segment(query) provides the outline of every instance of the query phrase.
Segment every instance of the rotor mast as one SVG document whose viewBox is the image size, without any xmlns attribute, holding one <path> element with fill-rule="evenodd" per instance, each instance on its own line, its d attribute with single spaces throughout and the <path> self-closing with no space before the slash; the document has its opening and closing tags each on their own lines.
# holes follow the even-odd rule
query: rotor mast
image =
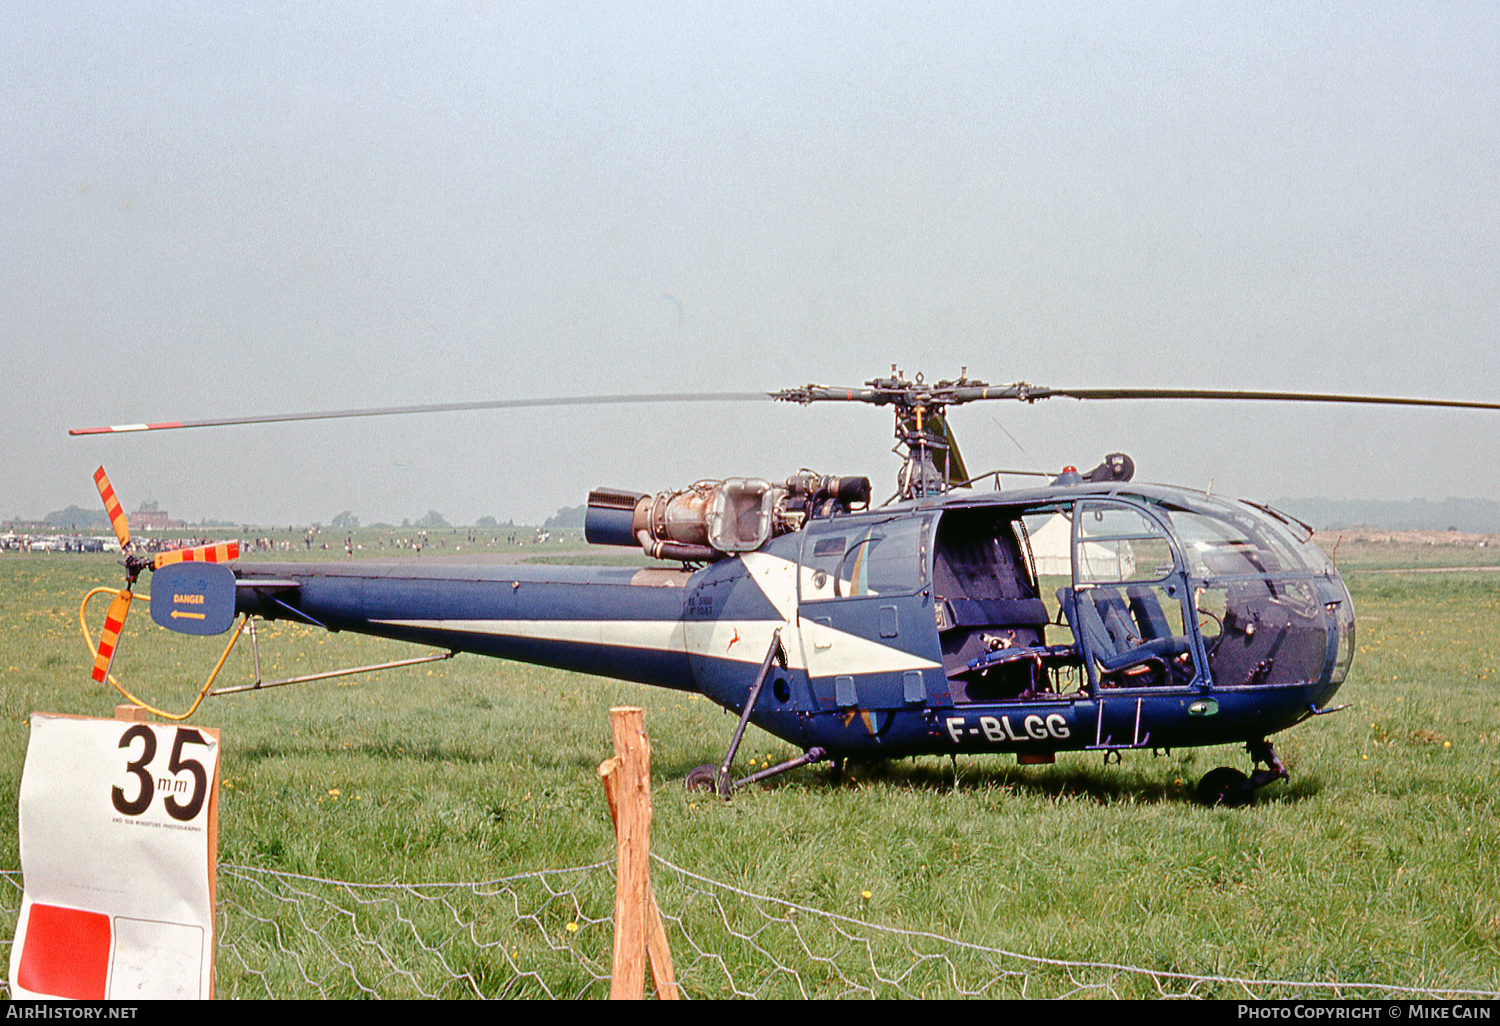
<svg viewBox="0 0 1500 1026">
<path fill-rule="evenodd" d="M 898 496 L 904 500 L 942 494 L 970 479 L 945 415 L 947 406 L 989 398 L 1026 398 L 1027 384 L 993 387 L 984 382 L 967 378 L 965 367 L 957 380 L 942 380 L 934 384 L 925 382 L 920 371 L 911 381 L 893 364 L 891 377 L 867 380 L 863 389 L 832 388 L 813 384 L 770 394 L 773 399 L 804 404 L 821 401 L 863 402 L 872 405 L 894 407 L 896 451 L 904 461 L 898 476 Z"/>
</svg>

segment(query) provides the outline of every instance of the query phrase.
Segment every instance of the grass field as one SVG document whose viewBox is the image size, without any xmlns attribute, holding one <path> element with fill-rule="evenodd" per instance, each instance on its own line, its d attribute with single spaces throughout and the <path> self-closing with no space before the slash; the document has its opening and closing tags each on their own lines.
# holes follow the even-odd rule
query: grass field
<svg viewBox="0 0 1500 1026">
<path fill-rule="evenodd" d="M 1500 992 L 1500 706 L 1500 573 L 1398 574 L 1352 571 L 1349 581 L 1359 615 L 1358 656 L 1340 699 L 1356 705 L 1277 737 L 1293 776 L 1243 810 L 1202 809 L 1189 801 L 1196 780 L 1215 765 L 1249 766 L 1233 747 L 1134 754 L 1106 770 L 1097 754 L 1062 755 L 1054 767 L 1017 767 L 1006 757 L 949 761 L 933 758 L 855 768 L 852 783 L 831 788 L 825 771 L 805 769 L 721 803 L 689 795 L 680 784 L 690 767 L 721 756 L 735 720 L 699 697 L 471 657 L 357 679 L 209 701 L 194 721 L 223 729 L 220 859 L 229 864 L 364 883 L 477 881 L 597 863 L 612 856 L 612 835 L 594 769 L 610 753 L 608 707 L 642 705 L 654 746 L 654 849 L 676 866 L 733 887 L 857 920 L 1047 959 L 1113 963 L 1205 977 L 1356 983 Z M 86 682 L 88 660 L 77 628 L 77 602 L 86 588 L 119 581 L 109 557 L 0 555 L 0 869 L 17 868 L 16 797 L 33 710 L 111 716 L 116 694 Z M 724 903 L 681 898 L 670 888 L 662 893 L 686 987 L 706 997 L 724 993 L 717 957 L 737 992 L 760 960 L 809 962 L 796 984 L 782 971 L 747 989 L 768 995 L 849 993 L 845 978 L 807 956 L 805 938 L 741 942 Z M 125 682 L 166 708 L 185 708 L 223 644 L 162 633 L 141 609 L 133 613 L 115 669 Z M 262 629 L 262 664 L 267 678 L 414 653 L 410 647 L 273 623 Z M 300 994 L 310 973 L 328 994 L 359 994 L 335 956 L 310 950 L 307 965 L 251 971 L 219 960 L 222 995 Z M 981 986 L 955 979 L 951 962 L 917 969 L 900 987 L 868 980 L 872 993 L 1068 994 L 1074 973 L 995 974 Z M 514 986 L 482 982 L 524 976 L 527 957 L 551 958 L 540 942 L 507 942 L 466 969 L 484 993 L 538 993 L 524 978 Z M 740 761 L 795 755 L 786 745 L 752 729 Z M 562 938 L 588 914 L 552 909 L 536 929 Z M 1155 996 L 1157 983 L 1136 975 L 1116 980 L 1109 994 Z M 608 927 L 586 924 L 577 941 L 607 953 Z M 1192 988 L 1200 996 L 1237 996 L 1243 987 L 1209 981 Z M 729 936 L 712 958 L 695 951 L 702 936 Z M 248 651 L 237 651 L 225 672 L 247 679 Z M 603 994 L 584 970 L 576 991 Z"/>
</svg>

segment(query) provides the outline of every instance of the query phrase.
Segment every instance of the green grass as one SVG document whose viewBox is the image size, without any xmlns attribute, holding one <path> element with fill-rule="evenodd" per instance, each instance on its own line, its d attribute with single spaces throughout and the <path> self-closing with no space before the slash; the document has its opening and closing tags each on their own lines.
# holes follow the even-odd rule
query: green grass
<svg viewBox="0 0 1500 1026">
<path fill-rule="evenodd" d="M 1500 990 L 1500 691 L 1500 574 L 1353 574 L 1349 580 L 1360 619 L 1354 674 L 1338 698 L 1356 705 L 1277 736 L 1292 777 L 1243 810 L 1201 809 L 1189 801 L 1195 781 L 1215 765 L 1249 766 L 1244 753 L 1230 747 L 1133 754 L 1107 769 L 1096 754 L 1062 755 L 1054 767 L 1017 767 L 1005 757 L 958 759 L 922 759 L 857 767 L 844 787 L 829 786 L 826 770 L 805 769 L 740 793 L 728 804 L 687 794 L 680 782 L 691 766 L 720 757 L 735 720 L 700 697 L 476 658 L 207 702 L 194 721 L 223 729 L 221 861 L 364 883 L 474 881 L 595 863 L 612 855 L 612 834 L 594 769 L 610 752 L 608 707 L 642 705 L 653 744 L 654 849 L 677 866 L 736 888 L 831 913 L 1044 958 L 1117 963 L 1195 975 Z M 118 569 L 109 558 L 4 555 L 0 572 L 0 868 L 17 867 L 16 796 L 32 710 L 111 716 L 116 695 L 90 683 L 75 608 L 87 586 L 117 583 Z M 726 934 L 725 917 L 742 933 L 762 921 L 747 898 L 713 902 L 660 870 L 656 877 L 686 985 L 704 997 L 725 993 L 714 962 L 695 956 L 685 938 L 717 938 L 737 987 L 774 995 L 847 993 L 844 976 L 810 960 L 790 929 L 753 944 Z M 123 679 L 165 707 L 186 707 L 224 642 L 168 635 L 134 610 L 117 665 Z M 263 672 L 270 677 L 413 654 L 407 646 L 274 623 L 261 630 Z M 537 993 L 509 967 L 554 957 L 535 937 L 507 952 L 476 955 L 470 970 L 496 992 Z M 266 938 L 277 993 L 298 993 L 304 976 L 340 981 L 350 974 L 315 944 L 304 955 L 316 969 L 289 969 Z M 987 984 L 989 996 L 1070 992 L 1067 976 L 1034 968 L 1031 976 Z M 751 728 L 739 762 L 796 755 L 788 745 Z M 902 988 L 875 992 L 954 994 L 950 973 L 923 968 Z M 220 993 L 263 996 L 262 983 L 221 958 Z M 607 965 L 608 926 L 587 926 L 574 941 Z M 802 984 L 776 973 L 747 988 L 768 958 L 802 966 Z M 575 912 L 550 906 L 537 935 L 559 939 Z M 1129 977 L 1112 984 L 1125 997 L 1157 994 L 1149 979 Z M 564 992 L 602 993 L 572 962 Z M 902 972 L 903 945 L 879 939 L 871 943 Z M 225 673 L 246 679 L 249 652 L 236 651 Z M 240 893 L 236 900 L 271 917 L 273 902 Z M 1237 996 L 1234 985 L 1198 984 L 1195 994 Z M 350 983 L 329 982 L 328 993 L 359 993 Z"/>
<path fill-rule="evenodd" d="M 1363 536 L 1342 540 L 1335 531 L 1317 536 L 1318 545 L 1335 560 L 1340 572 L 1355 570 L 1443 568 L 1500 566 L 1500 538 L 1487 537 L 1474 541 L 1475 536 L 1455 536 L 1453 541 L 1442 535 L 1432 535 L 1427 543 L 1407 540 L 1369 540 Z"/>
</svg>

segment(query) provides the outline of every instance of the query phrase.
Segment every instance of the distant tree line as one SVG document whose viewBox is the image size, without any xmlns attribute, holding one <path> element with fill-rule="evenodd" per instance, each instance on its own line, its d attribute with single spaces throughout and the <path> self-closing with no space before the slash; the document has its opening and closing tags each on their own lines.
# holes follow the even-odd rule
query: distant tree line
<svg viewBox="0 0 1500 1026">
<path fill-rule="evenodd" d="M 578 505 L 580 506 L 560 508 L 555 515 L 547 519 L 542 526 L 545 529 L 583 528 L 585 521 L 586 505 Z"/>
</svg>

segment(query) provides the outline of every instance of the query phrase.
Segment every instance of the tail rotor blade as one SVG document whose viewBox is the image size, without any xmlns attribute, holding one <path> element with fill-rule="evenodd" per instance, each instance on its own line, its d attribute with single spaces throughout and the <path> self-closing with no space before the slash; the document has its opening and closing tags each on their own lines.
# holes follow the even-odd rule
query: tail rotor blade
<svg viewBox="0 0 1500 1026">
<path fill-rule="evenodd" d="M 94 474 L 94 479 L 106 511 L 123 552 L 129 547 L 130 535 L 125 513 L 109 481 L 104 468 L 100 466 Z"/>
<path fill-rule="evenodd" d="M 181 562 L 197 562 L 220 563 L 232 561 L 239 557 L 239 541 L 234 541 L 185 549 L 162 552 L 155 557 L 152 566 L 153 571 L 168 565 Z"/>
<path fill-rule="evenodd" d="M 128 590 L 123 590 L 118 593 L 109 606 L 91 677 L 95 682 L 102 683 L 106 681 L 132 599 L 132 593 Z"/>
</svg>

